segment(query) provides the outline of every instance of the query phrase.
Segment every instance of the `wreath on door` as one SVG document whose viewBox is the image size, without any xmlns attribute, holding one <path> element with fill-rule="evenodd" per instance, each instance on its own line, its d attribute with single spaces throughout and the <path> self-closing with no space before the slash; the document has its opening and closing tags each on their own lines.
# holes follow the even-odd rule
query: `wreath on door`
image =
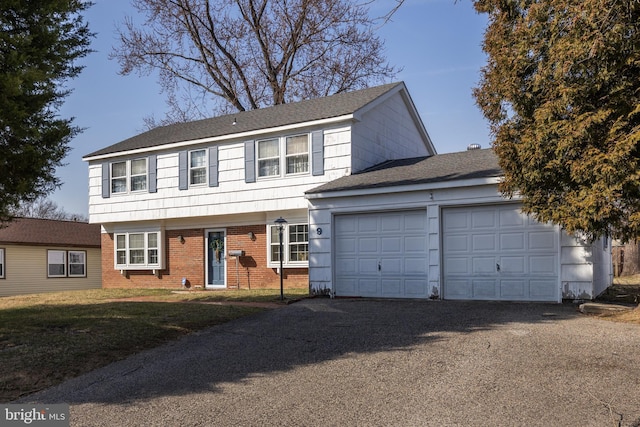
<svg viewBox="0 0 640 427">
<path fill-rule="evenodd" d="M 215 258 L 217 262 L 221 262 L 222 254 L 224 250 L 224 241 L 225 240 L 217 238 L 219 239 L 214 239 L 210 244 L 210 248 L 214 250 L 214 252 Z"/>
</svg>

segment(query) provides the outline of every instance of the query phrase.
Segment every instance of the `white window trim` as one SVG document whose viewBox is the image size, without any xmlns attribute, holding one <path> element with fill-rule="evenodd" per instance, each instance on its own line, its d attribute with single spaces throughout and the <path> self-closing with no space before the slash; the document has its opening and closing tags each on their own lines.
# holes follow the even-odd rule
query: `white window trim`
<svg viewBox="0 0 640 427">
<path fill-rule="evenodd" d="M 68 250 L 67 253 L 67 267 L 68 277 L 81 278 L 87 277 L 87 251 L 81 250 Z M 83 274 L 71 274 L 71 264 L 76 265 L 83 265 Z M 82 264 L 78 263 L 71 263 L 71 254 L 78 254 L 82 254 L 83 261 Z"/>
<path fill-rule="evenodd" d="M 49 249 L 47 252 L 47 278 L 63 278 L 67 277 L 67 250 L 56 250 Z M 55 263 L 55 264 L 51 262 L 51 256 L 54 253 L 62 254 L 63 258 L 61 265 L 63 265 L 64 270 L 62 274 L 51 274 L 50 269 L 51 264 L 58 265 L 61 263 Z"/>
<path fill-rule="evenodd" d="M 4 279 L 5 277 L 6 272 L 5 255 L 5 250 L 4 248 L 0 248 L 0 279 Z"/>
<path fill-rule="evenodd" d="M 296 176 L 305 176 L 311 174 L 311 133 L 301 133 L 299 134 L 295 134 L 271 138 L 266 138 L 255 141 L 255 175 L 257 180 L 265 180 Z M 307 137 L 307 159 L 308 157 L 307 171 L 303 172 L 287 173 L 287 157 L 300 156 L 300 152 L 294 155 L 287 155 L 286 149 L 287 145 L 287 139 L 303 135 Z M 271 159 L 276 157 L 272 157 L 261 159 L 259 156 L 259 143 L 272 140 L 277 140 L 278 144 L 279 174 L 260 176 L 260 160 Z"/>
<path fill-rule="evenodd" d="M 139 232 L 124 232 L 114 233 L 113 244 L 114 242 L 114 268 L 117 270 L 160 270 L 164 268 L 164 233 L 161 231 L 141 231 Z M 129 236 L 140 234 L 144 235 L 144 258 L 145 262 L 141 264 L 131 264 L 130 259 Z M 122 264 L 118 264 L 118 258 L 117 256 L 118 250 L 117 242 L 118 236 L 125 236 L 125 257 L 126 263 Z M 157 249 L 158 253 L 158 263 L 149 263 L 149 249 Z M 157 248 L 149 248 L 148 243 L 150 234 L 157 234 Z"/>
<path fill-rule="evenodd" d="M 188 151 L 188 156 L 187 160 L 188 164 L 188 187 L 200 187 L 207 186 L 209 181 L 208 170 L 209 170 L 208 151 L 205 147 L 204 149 L 200 149 Z M 191 167 L 191 160 L 192 154 L 196 152 L 200 152 L 200 151 L 204 152 L 204 166 L 196 168 Z M 192 184 L 192 179 L 191 172 L 195 169 L 204 169 L 205 173 L 205 178 L 204 182 L 200 183 Z"/>
<path fill-rule="evenodd" d="M 149 191 L 149 162 L 147 157 L 141 157 L 132 159 L 110 162 L 109 169 L 110 177 L 109 175 L 110 194 L 114 196 L 131 194 L 144 193 Z M 132 175 L 132 161 L 136 161 L 138 160 L 145 160 L 145 169 L 146 171 L 144 175 L 146 184 L 144 189 L 138 190 L 132 190 L 131 180 L 135 176 L 142 176 L 143 174 Z M 125 163 L 126 175 L 114 178 L 113 173 L 113 164 Z M 126 178 L 126 190 L 118 192 L 114 191 L 113 184 L 113 179 L 121 179 Z"/>
<path fill-rule="evenodd" d="M 304 268 L 309 266 L 308 255 L 306 261 L 292 261 L 289 259 L 290 255 L 289 229 L 290 226 L 303 225 L 307 225 L 307 233 L 308 231 L 308 224 L 302 222 L 297 223 L 290 223 L 285 225 L 283 231 L 283 250 L 284 254 L 283 263 L 283 268 L 287 267 L 290 268 Z M 267 265 L 271 268 L 280 268 L 280 260 L 273 261 L 271 257 L 271 251 L 272 245 L 280 244 L 277 240 L 272 242 L 272 227 L 277 229 L 277 225 L 267 224 Z M 309 254 L 308 248 L 306 253 Z M 307 246 L 309 243 L 307 239 Z M 295 242 L 296 244 L 300 242 Z"/>
</svg>

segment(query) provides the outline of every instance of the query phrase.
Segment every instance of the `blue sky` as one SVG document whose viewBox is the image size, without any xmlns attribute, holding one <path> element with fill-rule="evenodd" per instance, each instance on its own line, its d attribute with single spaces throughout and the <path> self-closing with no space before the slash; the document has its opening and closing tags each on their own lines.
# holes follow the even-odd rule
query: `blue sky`
<svg viewBox="0 0 640 427">
<path fill-rule="evenodd" d="M 405 0 L 405 4 L 394 15 L 392 21 L 379 30 L 379 35 L 385 40 L 388 60 L 392 64 L 403 68 L 396 78 L 405 82 L 426 127 L 439 153 L 462 151 L 472 142 L 489 148 L 490 140 L 488 126 L 472 96 L 472 89 L 479 82 L 480 70 L 487 60 L 480 47 L 486 24 L 486 17 L 475 13 L 471 0 Z M 86 129 L 71 142 L 72 151 L 65 160 L 66 165 L 56 171 L 64 185 L 49 197 L 69 213 L 88 215 L 88 165 L 81 159 L 85 155 L 144 131 L 143 117 L 151 115 L 162 119 L 166 108 L 156 77 L 119 76 L 117 62 L 107 59 L 112 47 L 117 41 L 114 28 L 133 12 L 128 0 L 97 0 L 85 16 L 91 28 L 97 35 L 91 46 L 96 51 L 82 61 L 85 68 L 79 77 L 67 84 L 74 91 L 67 99 L 60 113 L 62 117 L 75 117 L 75 124 Z M 392 4 L 390 0 L 379 0 L 371 13 Z"/>
</svg>

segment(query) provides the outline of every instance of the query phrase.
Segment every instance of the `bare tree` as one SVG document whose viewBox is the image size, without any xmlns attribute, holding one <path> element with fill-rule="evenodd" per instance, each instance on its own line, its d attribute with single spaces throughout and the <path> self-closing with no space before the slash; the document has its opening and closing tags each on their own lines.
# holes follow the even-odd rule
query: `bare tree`
<svg viewBox="0 0 640 427">
<path fill-rule="evenodd" d="M 391 80 L 398 70 L 387 62 L 384 56 L 384 43 L 373 32 L 383 18 L 369 18 L 369 1 L 355 2 L 348 0 L 132 0 L 132 4 L 145 19 L 144 24 L 136 23 L 130 16 L 118 30 L 121 43 L 112 50 L 111 57 L 119 62 L 121 75 L 136 72 L 142 75 L 158 72 L 160 85 L 165 93 L 171 110 L 163 122 L 168 123 L 210 116 L 214 113 L 226 113 L 253 109 L 348 91 Z"/>
<path fill-rule="evenodd" d="M 35 200 L 21 203 L 19 207 L 11 212 L 12 216 L 17 217 L 38 218 L 42 219 L 65 220 L 80 221 L 85 222 L 88 220 L 85 216 L 77 214 L 72 214 L 67 212 L 53 201 L 46 198 L 39 198 Z"/>
</svg>

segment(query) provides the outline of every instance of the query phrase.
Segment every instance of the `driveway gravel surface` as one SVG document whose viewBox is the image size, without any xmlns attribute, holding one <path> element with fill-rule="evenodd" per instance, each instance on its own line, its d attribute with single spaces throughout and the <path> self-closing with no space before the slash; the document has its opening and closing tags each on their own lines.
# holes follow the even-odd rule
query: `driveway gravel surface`
<svg viewBox="0 0 640 427">
<path fill-rule="evenodd" d="M 535 426 L 640 426 L 640 326 L 611 322 L 579 314 L 574 305 L 514 303 L 396 300 L 371 300 L 314 298 L 214 327 L 131 357 L 26 398 L 22 402 L 71 404 L 71 426 Z"/>
</svg>

